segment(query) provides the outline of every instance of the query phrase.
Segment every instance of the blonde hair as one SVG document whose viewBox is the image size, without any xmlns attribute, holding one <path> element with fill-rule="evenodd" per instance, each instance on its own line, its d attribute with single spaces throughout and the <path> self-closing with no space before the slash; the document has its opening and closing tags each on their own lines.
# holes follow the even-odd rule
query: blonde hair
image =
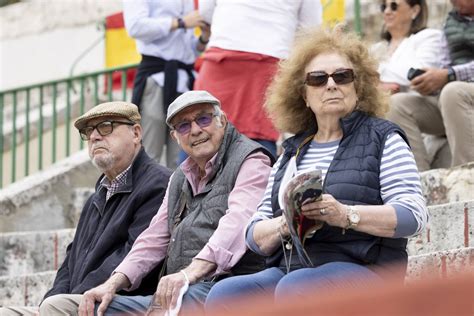
<svg viewBox="0 0 474 316">
<path fill-rule="evenodd" d="M 355 76 L 354 84 L 358 100 L 356 109 L 366 113 L 369 115 L 382 117 L 388 109 L 388 96 L 378 88 L 379 82 L 379 76 L 376 66 L 376 61 L 370 56 L 365 44 L 353 33 L 344 33 L 340 26 L 333 29 L 314 29 L 298 36 L 288 59 L 280 62 L 278 71 L 268 89 L 266 95 L 265 110 L 279 131 L 296 134 L 316 127 L 316 121 L 315 114 L 307 106 L 303 97 L 305 92 L 305 68 L 313 58 L 323 53 L 334 52 L 346 57 L 352 63 Z"/>
</svg>

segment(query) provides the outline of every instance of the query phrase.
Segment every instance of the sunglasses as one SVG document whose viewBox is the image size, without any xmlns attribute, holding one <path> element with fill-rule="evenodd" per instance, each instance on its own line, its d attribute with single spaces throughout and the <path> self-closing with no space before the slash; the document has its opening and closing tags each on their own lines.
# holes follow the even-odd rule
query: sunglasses
<svg viewBox="0 0 474 316">
<path fill-rule="evenodd" d="M 79 130 L 80 135 L 82 140 L 90 140 L 91 135 L 95 129 L 96 130 L 97 130 L 100 135 L 104 136 L 108 135 L 112 133 L 114 128 L 114 124 L 121 125 L 128 125 L 132 126 L 136 124 L 132 122 L 116 121 L 104 121 L 99 123 L 94 126 L 88 126 L 83 128 Z"/>
<path fill-rule="evenodd" d="M 390 9 L 390 10 L 394 12 L 397 11 L 398 7 L 399 6 L 397 2 L 390 2 L 390 4 L 388 6 Z M 387 7 L 387 4 L 385 3 L 384 3 L 380 5 L 380 9 L 382 13 L 384 13 Z"/>
<path fill-rule="evenodd" d="M 201 128 L 203 128 L 209 126 L 212 122 L 214 116 L 218 115 L 214 113 L 203 113 L 201 114 L 200 114 L 191 121 L 183 121 L 173 126 L 173 129 L 177 131 L 178 133 L 182 135 L 186 134 L 190 132 L 192 126 L 192 122 L 196 122 L 197 125 Z"/>
<path fill-rule="evenodd" d="M 319 87 L 324 86 L 328 83 L 329 77 L 333 78 L 334 82 L 337 84 L 347 84 L 353 82 L 355 78 L 355 75 L 352 69 L 340 69 L 330 74 L 323 71 L 315 71 L 307 73 L 305 82 L 304 83 L 309 86 L 314 86 Z"/>
</svg>

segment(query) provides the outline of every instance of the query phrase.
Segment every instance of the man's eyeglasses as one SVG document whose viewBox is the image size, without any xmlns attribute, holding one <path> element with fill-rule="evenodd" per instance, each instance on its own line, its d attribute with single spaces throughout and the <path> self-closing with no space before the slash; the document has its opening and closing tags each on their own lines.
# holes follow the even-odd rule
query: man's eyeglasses
<svg viewBox="0 0 474 316">
<path fill-rule="evenodd" d="M 173 126 L 173 129 L 177 131 L 178 133 L 182 135 L 186 134 L 190 132 L 192 126 L 192 122 L 196 122 L 197 125 L 202 128 L 209 126 L 212 122 L 214 116 L 217 116 L 217 114 L 211 113 L 203 113 L 201 114 L 200 114 L 191 121 L 184 121 L 180 122 Z"/>
<path fill-rule="evenodd" d="M 90 140 L 90 137 L 94 130 L 96 129 L 101 136 L 105 136 L 110 134 L 113 132 L 114 124 L 120 124 L 133 126 L 137 123 L 121 121 L 104 121 L 92 126 L 88 126 L 83 128 L 79 130 L 80 135 L 82 140 Z"/>
<path fill-rule="evenodd" d="M 391 1 L 388 6 L 390 9 L 390 10 L 394 12 L 397 11 L 398 7 L 399 6 L 397 2 Z M 382 13 L 384 13 L 387 7 L 387 5 L 388 4 L 384 3 L 380 5 L 380 9 Z"/>
<path fill-rule="evenodd" d="M 352 69 L 340 69 L 330 74 L 323 71 L 315 71 L 307 73 L 305 82 L 304 83 L 309 86 L 321 87 L 326 85 L 331 76 L 336 84 L 347 84 L 353 82 L 355 78 L 355 75 Z"/>
</svg>

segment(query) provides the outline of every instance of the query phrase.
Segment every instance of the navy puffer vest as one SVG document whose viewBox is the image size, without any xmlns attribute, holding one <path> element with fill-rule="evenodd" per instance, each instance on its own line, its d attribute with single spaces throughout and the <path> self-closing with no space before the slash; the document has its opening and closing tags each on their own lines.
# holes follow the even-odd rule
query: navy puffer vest
<svg viewBox="0 0 474 316">
<path fill-rule="evenodd" d="M 323 186 L 323 193 L 330 194 L 343 204 L 352 205 L 379 205 L 383 204 L 380 192 L 380 179 L 379 179 L 381 159 L 386 138 L 389 134 L 394 132 L 398 133 L 408 142 L 405 134 L 398 126 L 386 120 L 371 117 L 360 111 L 356 111 L 340 121 L 343 131 L 343 136 L 333 159 L 328 169 Z M 352 230 L 348 230 L 342 235 L 342 228 L 329 226 L 325 224 L 312 238 L 306 241 L 305 248 L 314 266 L 336 261 L 351 262 L 366 265 L 384 266 L 389 263 L 400 262 L 406 266 L 407 258 L 406 245 L 408 241 L 404 238 L 383 238 Z M 297 159 L 298 164 L 308 149 L 315 131 L 311 131 L 290 138 L 283 145 L 285 150 L 280 167 L 275 176 L 275 182 L 272 189 L 272 205 L 274 216 L 280 216 L 281 210 L 278 201 L 278 192 L 288 160 L 298 152 Z M 269 259 L 269 263 L 285 266 L 281 249 Z M 302 266 L 297 256 L 292 255 L 291 268 L 296 269 Z"/>
</svg>

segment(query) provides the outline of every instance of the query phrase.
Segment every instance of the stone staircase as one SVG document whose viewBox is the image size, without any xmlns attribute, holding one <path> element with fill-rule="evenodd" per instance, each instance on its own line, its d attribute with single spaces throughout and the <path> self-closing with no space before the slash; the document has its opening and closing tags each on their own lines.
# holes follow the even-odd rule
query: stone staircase
<svg viewBox="0 0 474 316">
<path fill-rule="evenodd" d="M 33 180 L 28 178 L 7 191 L 0 191 L 0 296 L 0 305 L 37 305 L 46 291 L 51 287 L 57 269 L 64 259 L 66 247 L 72 240 L 79 213 L 87 197 L 92 193 L 92 187 L 98 174 L 88 160 L 86 155 L 83 151 L 58 166 L 61 172 L 52 170 L 46 171 Z M 432 170 L 422 173 L 424 194 L 429 204 L 431 219 L 429 228 L 420 235 L 410 239 L 408 249 L 410 257 L 406 282 L 411 283 L 424 278 L 447 278 L 474 268 L 474 244 L 472 240 L 474 217 L 474 162 L 457 168 Z M 20 221 L 23 227 L 14 223 Z M 40 210 L 40 219 L 36 214 Z M 63 192 L 68 191 L 69 195 Z"/>
</svg>

